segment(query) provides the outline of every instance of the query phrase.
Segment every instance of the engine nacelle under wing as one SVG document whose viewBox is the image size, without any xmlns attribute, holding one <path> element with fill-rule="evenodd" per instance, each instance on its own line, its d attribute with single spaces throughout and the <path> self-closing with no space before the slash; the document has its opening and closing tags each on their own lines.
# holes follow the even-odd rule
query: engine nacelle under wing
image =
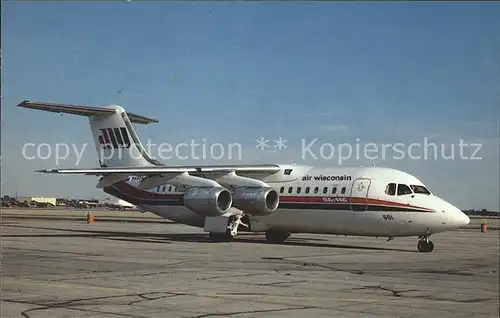
<svg viewBox="0 0 500 318">
<path fill-rule="evenodd" d="M 184 194 L 183 198 L 185 207 L 204 216 L 219 216 L 228 212 L 232 205 L 233 201 L 232 196 L 230 191 L 221 187 L 195 187 L 187 190 Z"/>
<path fill-rule="evenodd" d="M 233 195 L 233 206 L 251 215 L 262 216 L 271 214 L 278 208 L 279 202 L 279 195 L 277 191 L 268 187 L 243 187 L 234 190 Z"/>
</svg>

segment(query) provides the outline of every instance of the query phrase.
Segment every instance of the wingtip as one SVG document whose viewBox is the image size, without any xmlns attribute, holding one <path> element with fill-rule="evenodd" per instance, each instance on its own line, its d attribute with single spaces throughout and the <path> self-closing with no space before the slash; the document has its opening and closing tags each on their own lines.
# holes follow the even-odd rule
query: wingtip
<svg viewBox="0 0 500 318">
<path fill-rule="evenodd" d="M 44 173 L 56 173 L 60 171 L 57 169 L 41 169 L 39 170 L 35 170 L 35 172 Z"/>
<path fill-rule="evenodd" d="M 31 102 L 30 100 L 26 99 L 22 101 L 16 106 L 20 107 L 24 107 L 26 104 Z"/>
</svg>

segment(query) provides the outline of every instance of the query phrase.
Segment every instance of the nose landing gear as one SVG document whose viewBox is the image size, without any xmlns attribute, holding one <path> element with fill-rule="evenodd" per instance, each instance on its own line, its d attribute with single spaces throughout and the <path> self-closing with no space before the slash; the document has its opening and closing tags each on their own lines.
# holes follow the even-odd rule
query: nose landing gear
<svg viewBox="0 0 500 318">
<path fill-rule="evenodd" d="M 432 252 L 434 248 L 434 244 L 429 240 L 429 236 L 427 235 L 423 236 L 419 236 L 419 241 L 417 245 L 417 248 L 419 252 L 428 253 L 428 252 Z"/>
</svg>

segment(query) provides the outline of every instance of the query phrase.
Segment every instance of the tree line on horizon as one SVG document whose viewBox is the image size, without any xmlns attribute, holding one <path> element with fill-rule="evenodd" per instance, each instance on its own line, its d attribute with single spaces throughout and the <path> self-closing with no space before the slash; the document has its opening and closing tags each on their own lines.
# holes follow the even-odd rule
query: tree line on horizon
<svg viewBox="0 0 500 318">
<path fill-rule="evenodd" d="M 486 209 L 474 210 L 476 209 L 469 209 L 467 210 L 462 210 L 465 214 L 475 216 L 473 215 L 480 216 L 500 216 L 500 212 L 498 211 L 489 211 Z"/>
</svg>

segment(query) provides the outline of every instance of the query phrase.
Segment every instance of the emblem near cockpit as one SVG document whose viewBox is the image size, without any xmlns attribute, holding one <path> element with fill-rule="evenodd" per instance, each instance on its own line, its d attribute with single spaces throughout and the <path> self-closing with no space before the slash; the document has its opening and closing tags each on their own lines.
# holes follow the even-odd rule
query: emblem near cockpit
<svg viewBox="0 0 500 318">
<path fill-rule="evenodd" d="M 365 189 L 365 186 L 363 182 L 362 182 L 358 184 L 357 189 L 360 193 L 361 192 Z"/>
</svg>

